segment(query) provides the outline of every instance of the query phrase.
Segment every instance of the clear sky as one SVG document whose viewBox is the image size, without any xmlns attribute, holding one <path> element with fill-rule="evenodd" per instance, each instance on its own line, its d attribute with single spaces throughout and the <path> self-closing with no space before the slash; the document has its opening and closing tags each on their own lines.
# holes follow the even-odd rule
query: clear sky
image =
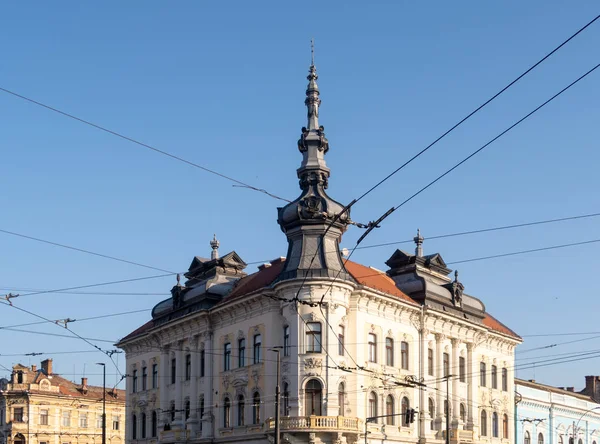
<svg viewBox="0 0 600 444">
<path fill-rule="evenodd" d="M 322 102 L 320 118 L 329 139 L 330 195 L 345 204 L 365 191 L 598 14 L 598 2 L 537 1 L 487 2 L 191 2 L 11 2 L 0 8 L 0 85 L 292 200 L 299 192 L 295 171 L 302 160 L 295 144 L 305 123 L 304 93 L 310 56 L 309 41 L 314 36 Z M 221 242 L 221 254 L 235 249 L 247 262 L 268 260 L 286 254 L 286 241 L 276 222 L 278 201 L 117 138 L 0 92 L 1 228 L 175 271 L 186 270 L 194 255 L 207 256 L 213 232 Z M 600 72 L 593 74 L 442 181 L 393 214 L 364 241 L 365 245 L 413 238 L 418 226 L 426 236 L 600 211 L 598 135 Z M 600 339 L 593 336 L 527 337 L 540 334 L 599 331 L 597 274 L 599 243 L 585 246 L 458 265 L 465 291 L 482 299 L 488 311 L 526 338 L 519 359 L 600 348 Z M 354 221 L 372 221 L 598 63 L 600 20 L 496 101 L 352 209 Z M 0 293 L 59 288 L 154 275 L 158 272 L 58 248 L 0 233 Z M 105 294 L 43 294 L 15 299 L 14 304 L 51 319 L 80 318 L 152 308 L 176 282 L 172 277 L 83 290 Z M 526 249 L 600 238 L 599 218 L 425 242 L 425 253 L 440 252 L 447 262 Z M 52 356 L 57 371 L 77 381 L 84 373 L 99 384 L 97 361 L 105 359 L 81 340 L 50 336 L 70 333 L 48 324 L 20 327 L 49 335 L 1 330 L 0 365 L 33 364 Z M 518 376 L 556 385 L 582 386 L 586 374 L 600 374 L 599 358 L 521 371 Z M 149 312 L 69 324 L 76 333 L 94 339 L 117 340 L 149 319 Z M 395 246 L 358 250 L 352 260 L 383 269 Z M 40 320 L 0 305 L 0 327 Z M 350 249 L 362 232 L 351 227 L 341 245 Z M 587 340 L 529 352 L 526 350 L 579 339 Z M 40 352 L 42 356 L 5 356 Z M 123 372 L 124 356 L 117 356 Z"/>
</svg>

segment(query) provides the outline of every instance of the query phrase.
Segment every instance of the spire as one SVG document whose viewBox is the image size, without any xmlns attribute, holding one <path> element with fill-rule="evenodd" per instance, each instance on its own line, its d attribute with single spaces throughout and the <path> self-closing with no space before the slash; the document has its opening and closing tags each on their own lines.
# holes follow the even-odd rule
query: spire
<svg viewBox="0 0 600 444">
<path fill-rule="evenodd" d="M 220 244 L 216 237 L 216 234 L 213 234 L 213 239 L 210 243 L 211 248 L 212 248 L 211 256 L 211 260 L 219 259 L 219 255 L 218 250 Z"/>
<path fill-rule="evenodd" d="M 417 235 L 413 239 L 416 245 L 415 251 L 415 255 L 418 257 L 422 257 L 423 255 L 423 249 L 422 247 L 424 240 L 420 233 L 420 229 L 417 230 Z"/>
<path fill-rule="evenodd" d="M 311 41 L 311 64 L 309 68 L 308 83 L 305 102 L 308 120 L 307 126 L 302 128 L 302 133 L 298 143 L 298 148 L 303 157 L 297 175 L 300 181 L 301 195 L 294 201 L 279 210 L 278 223 L 288 238 L 288 252 L 286 262 L 279 280 L 301 277 L 329 277 L 338 276 L 341 280 L 350 278 L 345 270 L 339 247 L 340 236 L 346 231 L 350 218 L 349 211 L 343 212 L 344 206 L 329 197 L 326 192 L 330 175 L 330 171 L 325 162 L 325 155 L 330 148 L 324 132 L 324 128 L 319 122 L 320 92 L 317 83 L 318 76 L 314 62 L 314 42 Z"/>
</svg>

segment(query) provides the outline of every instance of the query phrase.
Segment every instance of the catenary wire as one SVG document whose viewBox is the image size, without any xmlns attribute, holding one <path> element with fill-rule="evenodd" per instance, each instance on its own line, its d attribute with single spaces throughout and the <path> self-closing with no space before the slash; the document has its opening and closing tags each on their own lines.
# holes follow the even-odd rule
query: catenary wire
<svg viewBox="0 0 600 444">
<path fill-rule="evenodd" d="M 465 117 L 440 136 L 430 144 L 372 187 L 355 200 L 357 202 L 361 200 L 397 173 L 440 141 L 470 118 L 511 87 L 560 49 L 600 18 L 599 14 L 577 31 L 537 62 L 486 101 Z"/>
<path fill-rule="evenodd" d="M 68 319 L 67 323 L 78 322 L 109 318 L 131 314 L 146 312 L 150 311 L 150 309 L 140 309 L 138 310 L 134 310 L 123 312 L 107 314 L 84 318 Z M 39 321 L 37 322 L 11 325 L 7 326 L 0 326 L 0 330 L 25 326 L 44 324 L 47 322 L 45 321 Z M 65 320 L 54 320 L 55 323 L 60 323 Z"/>
<path fill-rule="evenodd" d="M 0 90 L 13 96 L 34 104 L 64 116 L 100 130 L 158 153 L 189 165 L 232 182 L 243 187 L 265 194 L 275 199 L 290 202 L 288 199 L 283 198 L 271 193 L 264 189 L 253 186 L 214 170 L 188 160 L 140 141 L 84 119 L 33 99 L 0 86 Z"/>
<path fill-rule="evenodd" d="M 0 233 L 2 233 L 39 242 L 87 254 L 124 263 L 167 273 L 173 273 L 171 271 L 156 267 L 108 255 L 68 245 L 31 236 L 2 229 L 0 229 Z"/>
</svg>

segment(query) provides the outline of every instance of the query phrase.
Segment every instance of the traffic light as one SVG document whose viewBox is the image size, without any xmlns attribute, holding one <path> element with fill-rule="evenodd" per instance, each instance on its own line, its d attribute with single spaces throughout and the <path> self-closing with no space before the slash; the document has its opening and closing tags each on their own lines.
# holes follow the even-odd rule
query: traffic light
<svg viewBox="0 0 600 444">
<path fill-rule="evenodd" d="M 406 409 L 406 410 L 404 414 L 404 424 L 408 424 L 412 421 L 410 421 L 411 417 L 411 409 Z"/>
<path fill-rule="evenodd" d="M 414 423 L 415 419 L 415 409 L 410 409 L 410 423 Z"/>
</svg>

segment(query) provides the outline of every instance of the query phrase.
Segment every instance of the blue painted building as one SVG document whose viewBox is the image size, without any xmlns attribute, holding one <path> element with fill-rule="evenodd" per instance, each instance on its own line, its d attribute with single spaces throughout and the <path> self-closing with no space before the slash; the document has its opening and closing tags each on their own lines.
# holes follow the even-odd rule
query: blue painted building
<svg viewBox="0 0 600 444">
<path fill-rule="evenodd" d="M 575 392 L 572 387 L 560 388 L 544 385 L 531 380 L 527 381 L 515 378 L 515 414 L 514 418 L 515 426 L 515 444 L 600 444 L 600 405 L 590 396 Z"/>
</svg>

